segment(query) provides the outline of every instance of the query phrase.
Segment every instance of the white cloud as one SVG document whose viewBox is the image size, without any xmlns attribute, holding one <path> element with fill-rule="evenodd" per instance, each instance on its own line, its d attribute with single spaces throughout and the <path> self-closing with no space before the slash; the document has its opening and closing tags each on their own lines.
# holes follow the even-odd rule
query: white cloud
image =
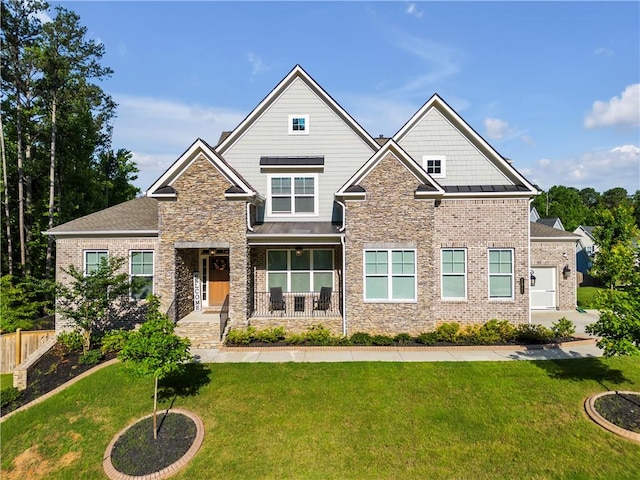
<svg viewBox="0 0 640 480">
<path fill-rule="evenodd" d="M 268 70 L 266 66 L 260 57 L 254 53 L 250 52 L 248 55 L 248 60 L 252 67 L 252 76 L 254 76 L 267 70 Z"/>
<path fill-rule="evenodd" d="M 636 127 L 640 126 L 640 83 L 627 87 L 622 93 L 620 97 L 613 97 L 609 102 L 595 101 L 592 107 L 592 111 L 585 117 L 584 124 L 586 128 L 591 128 L 618 125 Z"/>
<path fill-rule="evenodd" d="M 126 148 L 132 152 L 140 170 L 136 186 L 145 189 L 199 137 L 213 145 L 217 144 L 221 133 L 226 130 L 231 130 L 245 117 L 246 113 L 217 107 L 183 103 L 165 99 L 115 94 L 114 99 L 118 104 L 118 116 L 114 123 L 113 148 Z"/>
<path fill-rule="evenodd" d="M 497 118 L 492 118 L 490 117 L 483 120 L 487 137 L 494 139 L 502 139 L 508 131 L 509 127 L 508 122 L 502 120 Z"/>
<path fill-rule="evenodd" d="M 603 47 L 599 47 L 594 50 L 593 53 L 595 55 L 611 56 L 615 53 L 613 51 L 607 48 Z"/>
<path fill-rule="evenodd" d="M 415 3 L 408 3 L 406 10 L 405 8 L 405 13 L 406 13 L 417 18 L 421 18 L 423 15 L 424 11 L 419 9 Z"/>
<path fill-rule="evenodd" d="M 591 187 L 601 192 L 617 187 L 625 188 L 631 194 L 640 188 L 640 147 L 633 145 L 624 145 L 601 151 L 590 151 L 572 157 L 556 159 L 541 159 L 535 162 L 533 167 L 521 170 L 527 177 L 542 188 L 547 189 L 555 185 L 571 186 L 579 189 Z"/>
</svg>

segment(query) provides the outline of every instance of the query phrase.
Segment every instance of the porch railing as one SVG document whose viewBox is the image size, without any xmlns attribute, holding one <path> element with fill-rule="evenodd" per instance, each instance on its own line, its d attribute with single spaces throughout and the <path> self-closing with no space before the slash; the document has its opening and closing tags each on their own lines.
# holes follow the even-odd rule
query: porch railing
<svg viewBox="0 0 640 480">
<path fill-rule="evenodd" d="M 226 297 L 220 311 L 220 341 L 224 337 L 227 324 L 229 316 L 229 295 L 226 295 Z"/>
<path fill-rule="evenodd" d="M 330 294 L 328 303 L 320 298 L 320 292 L 284 292 L 282 295 L 283 299 L 283 303 L 273 301 L 269 292 L 254 292 L 254 298 L 252 316 L 257 317 L 310 317 L 341 316 L 341 296 L 339 291 L 334 291 Z"/>
</svg>

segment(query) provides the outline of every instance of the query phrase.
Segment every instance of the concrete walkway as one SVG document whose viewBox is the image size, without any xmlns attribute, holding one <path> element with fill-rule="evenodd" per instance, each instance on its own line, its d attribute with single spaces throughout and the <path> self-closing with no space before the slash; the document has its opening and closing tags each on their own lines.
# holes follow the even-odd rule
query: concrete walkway
<svg viewBox="0 0 640 480">
<path fill-rule="evenodd" d="M 373 361 L 402 362 L 474 361 L 552 360 L 597 357 L 602 355 L 601 350 L 595 346 L 595 339 L 591 338 L 585 341 L 562 345 L 558 348 L 520 347 L 402 347 L 328 347 L 250 348 L 230 348 L 192 349 L 191 352 L 196 362 L 207 363 L 270 363 L 293 362 L 369 362 Z M 576 325 L 576 336 L 588 338 L 584 330 L 585 326 L 597 320 L 598 311 L 590 311 L 583 313 L 572 311 L 541 310 L 532 312 L 532 323 L 544 325 L 548 327 L 561 318 L 566 317 Z"/>
</svg>

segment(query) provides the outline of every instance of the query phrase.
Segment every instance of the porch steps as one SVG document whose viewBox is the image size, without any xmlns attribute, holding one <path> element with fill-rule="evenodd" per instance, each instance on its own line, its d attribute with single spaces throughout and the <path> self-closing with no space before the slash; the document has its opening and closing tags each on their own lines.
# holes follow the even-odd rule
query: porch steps
<svg viewBox="0 0 640 480">
<path fill-rule="evenodd" d="M 177 322 L 175 332 L 177 335 L 190 340 L 192 348 L 214 348 L 221 345 L 220 336 L 220 324 L 219 315 L 206 315 L 211 320 L 200 318 L 189 318 L 189 315 Z"/>
</svg>

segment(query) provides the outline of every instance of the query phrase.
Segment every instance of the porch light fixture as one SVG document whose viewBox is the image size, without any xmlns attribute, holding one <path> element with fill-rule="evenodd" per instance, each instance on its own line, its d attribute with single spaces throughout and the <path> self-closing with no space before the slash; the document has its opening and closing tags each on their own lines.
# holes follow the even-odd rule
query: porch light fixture
<svg viewBox="0 0 640 480">
<path fill-rule="evenodd" d="M 211 249 L 209 251 L 210 256 L 211 255 L 216 255 L 217 252 L 215 248 Z"/>
<path fill-rule="evenodd" d="M 303 248 L 301 246 L 297 246 L 296 248 L 295 246 L 295 253 L 298 257 L 302 256 L 303 252 Z"/>
<path fill-rule="evenodd" d="M 536 277 L 533 270 L 531 270 L 530 273 L 530 286 L 533 287 L 536 285 Z"/>
<path fill-rule="evenodd" d="M 571 269 L 567 266 L 569 265 L 565 265 L 565 266 L 562 271 L 563 277 L 563 278 L 567 280 L 571 273 Z"/>
</svg>

